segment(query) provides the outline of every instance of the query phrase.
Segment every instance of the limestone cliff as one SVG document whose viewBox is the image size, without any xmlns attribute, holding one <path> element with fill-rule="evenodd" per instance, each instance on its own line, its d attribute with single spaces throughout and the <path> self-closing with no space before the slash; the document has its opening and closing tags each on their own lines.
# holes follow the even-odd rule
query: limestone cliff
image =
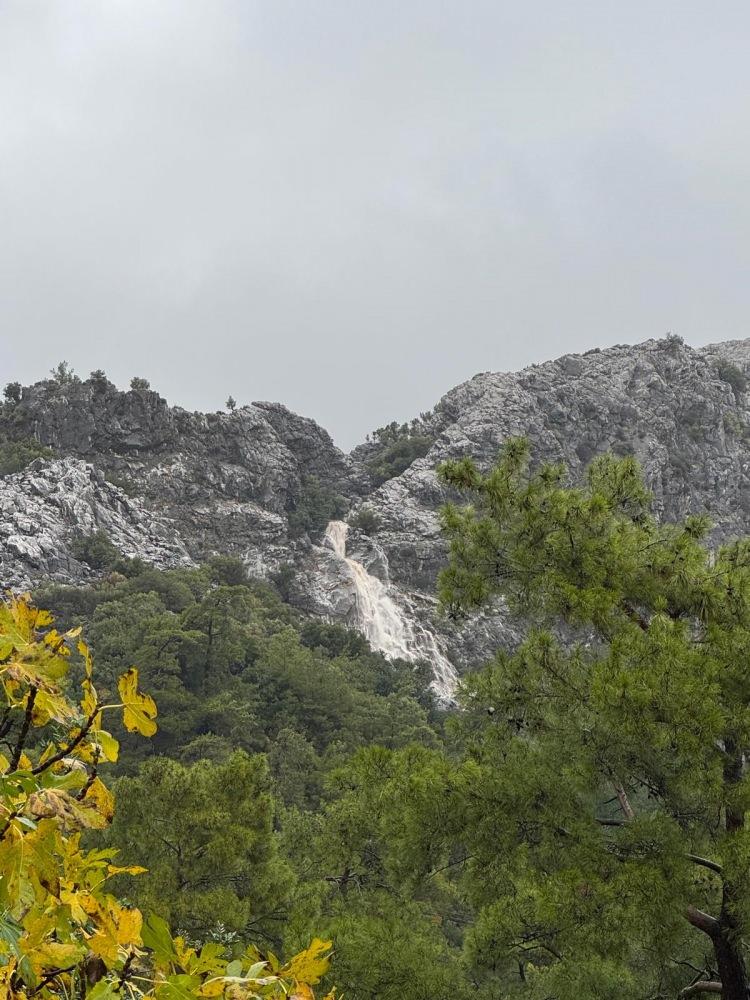
<svg viewBox="0 0 750 1000">
<path fill-rule="evenodd" d="M 122 393 L 104 379 L 40 382 L 23 390 L 20 401 L 2 406 L 0 432 L 7 439 L 33 438 L 54 450 L 53 461 L 38 460 L 22 472 L 0 479 L 0 570 L 4 585 L 24 586 L 44 578 L 80 580 L 92 572 L 70 552 L 74 537 L 102 529 L 123 554 L 138 556 L 159 566 L 189 564 L 216 552 L 240 555 L 255 574 L 267 574 L 288 563 L 297 569 L 288 586 L 292 599 L 306 610 L 362 627 L 363 602 L 380 592 L 402 610 L 406 635 L 436 634 L 439 650 L 461 666 L 480 660 L 498 643 L 513 643 L 519 631 L 500 608 L 460 631 L 434 620 L 434 579 L 445 557 L 436 512 L 447 497 L 434 472 L 444 459 L 468 454 L 487 467 L 508 435 L 528 435 L 536 460 L 564 459 L 575 478 L 595 455 L 608 451 L 636 454 L 643 466 L 659 512 L 671 517 L 708 510 L 716 525 L 717 538 L 750 530 L 750 516 L 750 339 L 695 350 L 671 338 L 563 357 L 516 373 L 483 373 L 450 391 L 411 428 L 429 450 L 398 475 L 375 487 L 371 470 L 377 466 L 379 446 L 372 442 L 345 456 L 321 427 L 278 404 L 256 403 L 229 413 L 200 414 L 169 406 L 156 392 L 140 389 Z M 343 554 L 322 543 L 326 521 L 355 515 Z M 384 586 L 367 585 L 367 595 L 358 594 L 351 559 Z M 373 516 L 369 522 L 355 516 L 365 508 Z"/>
</svg>

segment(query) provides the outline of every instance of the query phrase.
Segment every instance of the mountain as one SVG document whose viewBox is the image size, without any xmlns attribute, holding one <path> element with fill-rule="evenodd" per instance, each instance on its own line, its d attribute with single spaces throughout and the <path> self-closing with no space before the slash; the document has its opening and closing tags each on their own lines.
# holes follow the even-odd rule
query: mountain
<svg viewBox="0 0 750 1000">
<path fill-rule="evenodd" d="M 514 644 L 519 629 L 501 608 L 460 628 L 435 618 L 434 583 L 445 556 L 436 513 L 447 496 L 434 471 L 444 459 L 470 455 L 487 468 L 507 436 L 527 435 L 536 461 L 563 460 L 576 478 L 595 455 L 608 451 L 638 456 L 660 513 L 669 517 L 707 510 L 714 520 L 716 540 L 750 529 L 750 339 L 695 349 L 672 338 L 566 356 L 513 373 L 482 373 L 445 394 L 432 411 L 403 426 L 392 425 L 346 456 L 319 425 L 274 403 L 254 403 L 229 413 L 189 413 L 144 387 L 121 392 L 100 373 L 85 381 L 66 375 L 24 388 L 5 403 L 0 414 L 0 436 L 8 448 L 21 441 L 47 447 L 52 454 L 0 479 L 0 575 L 5 586 L 25 588 L 41 580 L 82 581 L 97 575 L 82 556 L 81 539 L 101 530 L 121 554 L 163 567 L 192 564 L 216 553 L 238 555 L 256 575 L 279 574 L 289 599 L 303 610 L 361 627 L 374 645 L 392 655 L 429 658 L 436 666 L 437 688 L 447 697 L 452 683 L 451 662 L 461 670 L 481 660 L 498 644 Z"/>
</svg>

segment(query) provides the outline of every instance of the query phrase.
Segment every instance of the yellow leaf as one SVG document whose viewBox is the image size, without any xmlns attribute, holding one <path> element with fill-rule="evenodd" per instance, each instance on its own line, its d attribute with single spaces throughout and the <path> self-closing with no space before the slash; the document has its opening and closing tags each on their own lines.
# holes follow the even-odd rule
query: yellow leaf
<svg viewBox="0 0 750 1000">
<path fill-rule="evenodd" d="M 74 710 L 62 694 L 39 688 L 37 692 L 34 706 L 33 721 L 35 726 L 44 725 L 49 719 L 53 719 L 57 722 L 66 722 L 74 717 Z"/>
<path fill-rule="evenodd" d="M 77 644 L 77 648 L 80 655 L 83 657 L 85 666 L 86 676 L 89 680 L 92 677 L 93 667 L 92 659 L 89 647 L 83 640 L 79 640 Z"/>
<path fill-rule="evenodd" d="M 223 978 L 215 978 L 205 982 L 198 990 L 198 996 L 205 997 L 211 998 L 220 996 L 224 993 L 225 983 Z"/>
<path fill-rule="evenodd" d="M 316 984 L 328 969 L 330 962 L 330 950 L 333 942 L 314 938 L 307 949 L 293 957 L 290 961 L 282 970 L 283 975 L 303 983 L 312 985 Z"/>
<path fill-rule="evenodd" d="M 89 717 L 93 714 L 97 707 L 98 701 L 98 697 L 95 689 L 89 677 L 83 679 L 82 685 L 84 696 L 81 702 L 81 708 L 84 714 Z"/>
<path fill-rule="evenodd" d="M 304 983 L 298 983 L 295 987 L 294 991 L 291 995 L 290 1000 L 314 1000 L 314 994 L 310 986 Z"/>
<path fill-rule="evenodd" d="M 144 867 L 136 865 L 119 866 L 110 864 L 107 867 L 108 876 L 112 876 L 120 874 L 127 874 L 136 875 L 145 873 L 149 870 Z"/>
<path fill-rule="evenodd" d="M 89 939 L 89 946 L 92 952 L 103 959 L 108 966 L 115 963 L 121 948 L 141 944 L 142 915 L 138 909 L 127 909 L 119 905 L 113 897 L 107 895 L 102 902 L 90 895 L 84 904 L 96 925 L 96 933 Z"/>
<path fill-rule="evenodd" d="M 61 968 L 77 961 L 85 951 L 84 942 L 59 943 L 54 941 L 46 941 L 34 949 L 34 959 L 44 966 Z"/>
<path fill-rule="evenodd" d="M 119 743 L 109 732 L 98 729 L 94 734 L 94 738 L 105 760 L 113 763 L 117 761 L 119 752 Z"/>
<path fill-rule="evenodd" d="M 123 702 L 124 711 L 123 716 L 125 727 L 132 732 L 138 732 L 145 736 L 152 736 L 156 731 L 157 727 L 154 721 L 157 714 L 156 705 L 151 697 L 138 692 L 138 668 L 132 667 L 118 680 L 118 689 Z"/>
<path fill-rule="evenodd" d="M 98 777 L 94 779 L 83 800 L 84 805 L 92 807 L 109 823 L 113 819 L 115 801 L 112 793 Z"/>
<path fill-rule="evenodd" d="M 2 967 L 0 969 L 0 1000 L 9 1000 L 10 997 L 15 995 L 11 985 L 11 981 L 15 973 L 17 961 L 15 957 L 8 957 L 4 959 Z"/>
</svg>

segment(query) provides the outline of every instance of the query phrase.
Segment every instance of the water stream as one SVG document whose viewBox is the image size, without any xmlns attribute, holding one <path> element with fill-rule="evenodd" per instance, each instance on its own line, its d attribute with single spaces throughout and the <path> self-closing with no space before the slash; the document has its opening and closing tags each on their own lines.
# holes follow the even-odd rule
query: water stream
<svg viewBox="0 0 750 1000">
<path fill-rule="evenodd" d="M 433 687 L 442 701 L 451 701 L 457 682 L 457 675 L 435 636 L 415 619 L 411 619 L 393 598 L 390 586 L 368 572 L 362 564 L 346 556 L 348 525 L 342 521 L 331 521 L 327 527 L 323 542 L 345 565 L 354 590 L 357 624 L 372 646 L 390 658 L 401 658 L 408 661 L 427 660 L 433 667 Z"/>
</svg>

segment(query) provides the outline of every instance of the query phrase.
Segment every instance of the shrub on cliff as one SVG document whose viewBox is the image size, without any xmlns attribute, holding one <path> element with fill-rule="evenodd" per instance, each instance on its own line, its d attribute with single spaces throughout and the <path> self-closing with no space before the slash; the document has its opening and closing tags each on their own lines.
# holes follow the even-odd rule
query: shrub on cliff
<svg viewBox="0 0 750 1000">
<path fill-rule="evenodd" d="M 6 436 L 0 435 L 0 476 L 6 476 L 21 471 L 37 458 L 49 459 L 53 457 L 53 452 L 32 438 L 25 438 L 17 440 L 10 439 Z"/>
<path fill-rule="evenodd" d="M 322 533 L 329 521 L 339 519 L 344 516 L 346 509 L 346 500 L 330 485 L 321 481 L 315 474 L 303 477 L 300 489 L 292 505 L 288 515 L 289 532 L 292 537 L 298 537 L 303 534 L 308 533 L 315 537 Z"/>
<path fill-rule="evenodd" d="M 743 394 L 747 389 L 748 385 L 748 379 L 743 372 L 737 365 L 725 358 L 721 358 L 716 361 L 715 366 L 720 379 L 730 385 L 735 395 Z"/>
</svg>

